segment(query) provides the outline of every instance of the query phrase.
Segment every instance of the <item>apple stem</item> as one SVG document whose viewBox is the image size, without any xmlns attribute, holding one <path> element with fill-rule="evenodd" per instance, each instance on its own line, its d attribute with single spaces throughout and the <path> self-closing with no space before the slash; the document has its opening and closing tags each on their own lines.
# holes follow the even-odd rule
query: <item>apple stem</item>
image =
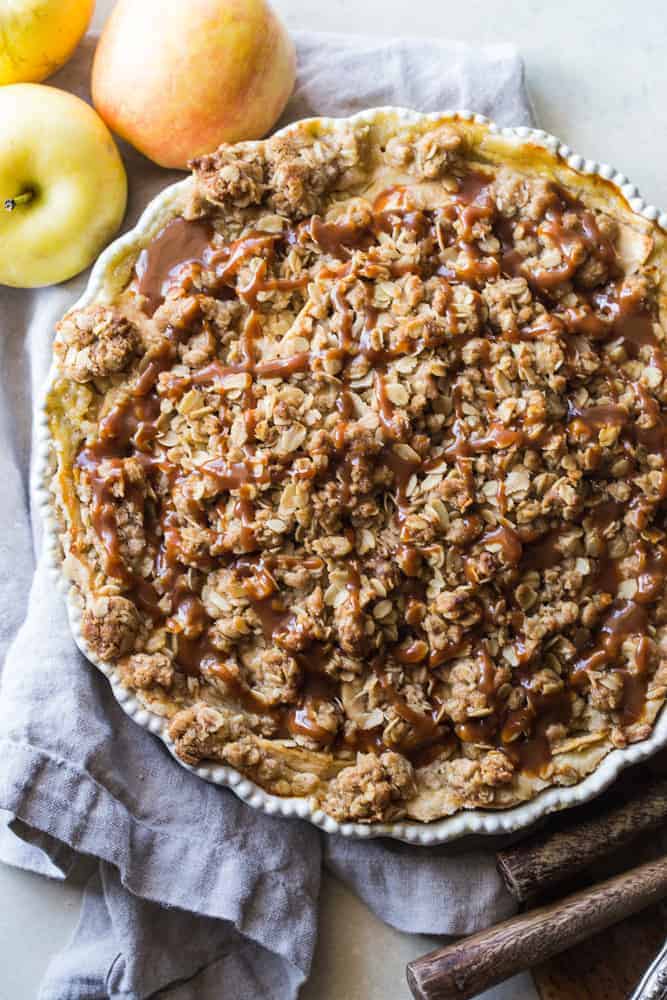
<svg viewBox="0 0 667 1000">
<path fill-rule="evenodd" d="M 4 203 L 4 207 L 7 211 L 12 212 L 19 206 L 27 203 L 31 201 L 34 195 L 33 191 L 29 190 L 13 198 L 6 199 Z"/>
</svg>

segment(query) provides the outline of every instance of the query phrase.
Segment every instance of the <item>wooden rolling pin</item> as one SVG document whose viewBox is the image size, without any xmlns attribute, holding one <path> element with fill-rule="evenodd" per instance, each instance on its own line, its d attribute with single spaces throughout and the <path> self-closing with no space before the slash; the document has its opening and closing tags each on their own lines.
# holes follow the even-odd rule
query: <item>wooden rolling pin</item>
<svg viewBox="0 0 667 1000">
<path fill-rule="evenodd" d="M 466 1000 L 523 970 L 543 961 L 667 896 L 667 855 L 572 895 L 558 902 L 530 911 L 415 960 L 407 966 L 407 980 L 414 997 L 420 1000 Z"/>
<path fill-rule="evenodd" d="M 510 893 L 521 903 L 526 903 L 563 881 L 584 870 L 593 863 L 628 845 L 638 836 L 657 829 L 667 822 L 667 779 L 660 777 L 639 783 L 633 787 L 631 796 L 605 809 L 598 801 L 592 808 L 598 810 L 581 820 L 579 811 L 552 819 L 558 826 L 555 831 L 552 826 L 544 831 L 497 854 L 498 868 Z"/>
</svg>

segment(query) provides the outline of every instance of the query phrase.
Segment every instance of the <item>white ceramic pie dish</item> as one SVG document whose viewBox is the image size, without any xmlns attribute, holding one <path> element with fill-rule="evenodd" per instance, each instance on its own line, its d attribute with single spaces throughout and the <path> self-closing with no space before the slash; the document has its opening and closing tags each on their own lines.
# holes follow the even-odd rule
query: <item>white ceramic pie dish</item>
<svg viewBox="0 0 667 1000">
<path fill-rule="evenodd" d="M 338 823 L 304 798 L 282 798 L 268 793 L 229 766 L 213 764 L 187 768 L 205 780 L 231 788 L 244 802 L 269 814 L 306 819 L 327 832 L 367 839 L 382 836 L 422 845 L 442 844 L 469 835 L 507 835 L 530 826 L 546 814 L 586 802 L 606 789 L 623 769 L 647 758 L 667 744 L 667 711 L 659 715 L 650 738 L 608 754 L 593 773 L 573 786 L 549 788 L 527 803 L 500 811 L 467 810 L 429 824 L 414 822 L 378 823 Z M 167 720 L 148 711 L 120 682 L 118 668 L 102 661 L 91 652 L 81 634 L 81 609 L 78 591 L 62 570 L 63 556 L 50 486 L 53 469 L 53 452 L 45 407 L 46 397 L 56 371 L 52 366 L 40 410 L 36 443 L 36 493 L 44 524 L 45 542 L 53 574 L 66 597 L 69 619 L 75 640 L 82 653 L 109 678 L 113 693 L 125 712 L 138 724 L 160 738 L 174 754 L 167 732 Z M 425 116 L 407 109 L 385 108 L 361 112 L 350 119 L 319 119 L 329 128 L 335 128 L 337 123 L 370 121 L 378 112 L 396 114 L 407 126 L 423 119 L 439 119 L 448 115 L 482 124 L 513 143 L 540 144 L 580 173 L 600 176 L 618 189 L 633 211 L 667 230 L 667 214 L 646 203 L 626 177 L 607 165 L 584 159 L 552 135 L 528 127 L 499 128 L 483 116 L 460 110 Z M 135 228 L 112 243 L 99 258 L 92 271 L 86 291 L 73 308 L 83 308 L 96 300 L 109 273 L 136 255 L 163 226 L 175 201 L 192 181 L 188 178 L 167 188 L 150 203 Z M 179 758 L 175 758 L 181 766 L 188 767 Z"/>
</svg>

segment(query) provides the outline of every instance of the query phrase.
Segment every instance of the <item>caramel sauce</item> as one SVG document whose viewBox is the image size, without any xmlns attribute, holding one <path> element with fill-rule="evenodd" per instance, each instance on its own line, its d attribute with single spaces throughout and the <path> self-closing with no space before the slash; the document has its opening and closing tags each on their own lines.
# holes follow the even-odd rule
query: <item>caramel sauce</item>
<svg viewBox="0 0 667 1000">
<path fill-rule="evenodd" d="M 268 361 L 258 362 L 255 366 L 254 371 L 260 377 L 266 378 L 279 377 L 283 378 L 289 375 L 308 370 L 311 364 L 311 354 L 308 352 L 300 352 L 294 355 L 283 358 L 278 358 Z"/>
<path fill-rule="evenodd" d="M 255 714 L 277 717 L 277 713 L 268 708 L 264 700 L 255 694 L 241 678 L 238 667 L 225 661 L 220 654 L 205 637 L 195 640 L 189 640 L 179 635 L 177 643 L 176 661 L 188 675 L 195 677 L 208 674 L 224 683 L 229 697 L 246 711 Z"/>
<path fill-rule="evenodd" d="M 522 569 L 543 571 L 555 567 L 565 558 L 559 546 L 561 531 L 554 531 L 543 536 L 526 547 L 522 563 Z"/>
<path fill-rule="evenodd" d="M 637 443 L 642 445 L 650 453 L 660 453 L 664 457 L 667 453 L 667 425 L 663 419 L 659 403 L 647 393 L 645 387 L 635 382 L 633 386 L 643 420 L 642 427 L 637 424 L 633 425 L 632 432 Z"/>
<path fill-rule="evenodd" d="M 396 712 L 404 721 L 408 722 L 412 730 L 412 735 L 398 745 L 403 752 L 409 752 L 422 749 L 426 745 L 438 744 L 441 740 L 442 731 L 434 717 L 437 713 L 437 709 L 434 709 L 433 714 L 419 712 L 411 708 L 401 699 L 399 695 L 394 692 L 389 694 L 391 702 Z"/>
<path fill-rule="evenodd" d="M 495 232 L 501 243 L 500 268 L 502 274 L 509 277 L 516 277 L 523 276 L 523 264 L 524 260 L 518 251 L 514 249 L 514 239 L 513 232 L 514 224 L 512 220 L 500 217 L 495 222 Z"/>
<path fill-rule="evenodd" d="M 399 717 L 409 724 L 409 732 L 400 743 L 394 744 L 394 748 L 398 750 L 410 759 L 416 753 L 421 753 L 424 749 L 442 745 L 447 739 L 447 730 L 444 724 L 440 724 L 437 720 L 439 706 L 435 707 L 431 713 L 424 713 L 411 708 L 396 690 L 391 682 L 383 673 L 381 663 L 376 661 L 373 666 L 379 681 L 388 700 Z"/>
<path fill-rule="evenodd" d="M 214 477 L 220 490 L 228 491 L 238 489 L 243 485 L 250 483 L 265 483 L 271 481 L 271 475 L 263 467 L 259 467 L 260 471 L 256 471 L 257 467 L 250 460 L 236 463 L 228 463 L 223 459 L 213 459 L 200 466 L 200 470 Z"/>
<path fill-rule="evenodd" d="M 614 288 L 594 292 L 590 298 L 597 311 L 605 318 L 601 332 L 608 339 L 620 337 L 632 357 L 636 356 L 642 347 L 651 347 L 655 353 L 660 351 L 660 346 L 653 331 L 653 321 L 650 313 L 643 304 L 640 289 Z"/>
<path fill-rule="evenodd" d="M 337 425 L 334 434 L 334 446 L 337 452 L 343 451 L 345 444 L 345 433 L 349 422 L 352 418 L 354 414 L 354 404 L 352 396 L 348 390 L 344 389 L 339 394 L 336 403 L 336 407 L 342 418 Z"/>
<path fill-rule="evenodd" d="M 495 746 L 496 740 L 495 738 L 498 730 L 498 720 L 495 714 L 490 715 L 463 723 L 457 724 L 454 729 L 455 733 L 461 741 L 478 744 L 482 746 L 491 747 Z"/>
<path fill-rule="evenodd" d="M 432 650 L 429 656 L 428 665 L 430 669 L 434 669 L 456 658 L 462 654 L 468 644 L 467 639 L 459 642 L 453 642 L 446 645 L 441 649 Z"/>
<path fill-rule="evenodd" d="M 429 646 L 424 640 L 418 639 L 413 639 L 408 645 L 400 646 L 394 648 L 393 653 L 394 658 L 399 662 L 407 665 L 411 665 L 423 662 L 429 656 Z"/>
<path fill-rule="evenodd" d="M 475 238 L 474 227 L 477 222 L 494 219 L 496 214 L 495 204 L 490 196 L 488 189 L 491 179 L 479 172 L 469 171 L 459 183 L 459 187 L 450 204 L 444 211 L 445 215 L 451 215 L 452 211 L 459 223 L 459 232 L 461 241 L 470 245 Z"/>
<path fill-rule="evenodd" d="M 346 588 L 349 595 L 354 615 L 358 617 L 361 610 L 360 600 L 361 582 L 361 578 L 357 566 L 354 564 L 348 566 L 348 580 L 346 584 Z"/>
<path fill-rule="evenodd" d="M 576 281 L 577 270 L 586 255 L 590 254 L 607 265 L 610 276 L 619 272 L 615 249 L 610 240 L 602 235 L 592 212 L 584 208 L 583 204 L 564 190 L 551 185 L 551 204 L 536 231 L 539 236 L 544 238 L 560 252 L 561 264 L 548 268 L 538 266 L 524 271 L 529 282 L 535 291 L 549 294 L 559 286 L 571 281 Z M 566 213 L 574 213 L 576 221 L 566 220 Z"/>
<path fill-rule="evenodd" d="M 403 231 L 408 230 L 415 240 L 425 239 L 432 234 L 432 223 L 430 214 L 423 211 L 408 211 L 402 212 L 388 211 L 378 221 L 379 227 L 387 232 L 391 232 L 394 227 L 399 226 Z M 406 261 L 401 264 L 393 263 L 391 267 L 392 275 L 398 277 L 408 273 L 419 273 L 419 267 Z"/>
<path fill-rule="evenodd" d="M 623 703 L 621 711 L 621 722 L 623 726 L 629 726 L 641 720 L 645 706 L 648 683 L 646 677 L 630 673 L 629 671 L 622 671 L 623 681 Z"/>
<path fill-rule="evenodd" d="M 277 590 L 277 585 L 272 574 L 276 564 L 270 556 L 259 557 L 243 557 L 236 560 L 234 567 L 237 574 L 243 581 L 244 591 L 249 602 L 260 622 L 264 638 L 270 643 L 283 633 L 289 631 L 294 621 L 294 616 L 284 604 Z"/>
<path fill-rule="evenodd" d="M 465 248 L 468 255 L 464 263 L 457 262 L 453 263 L 441 264 L 435 271 L 436 275 L 452 280 L 458 283 L 465 283 L 472 286 L 478 287 L 491 280 L 498 278 L 501 274 L 500 263 L 492 256 L 483 257 L 475 244 L 467 244 Z"/>
<path fill-rule="evenodd" d="M 583 425 L 587 429 L 597 431 L 607 427 L 625 427 L 630 418 L 628 412 L 624 407 L 611 404 L 595 406 L 582 409 L 570 404 L 569 408 L 570 422 Z"/>
<path fill-rule="evenodd" d="M 320 705 L 330 704 L 338 694 L 338 686 L 335 680 L 323 672 L 318 661 L 318 649 L 316 645 L 310 657 L 301 657 L 301 664 L 304 671 L 304 677 L 298 705 L 285 710 L 283 716 L 284 733 L 286 737 L 300 735 L 316 741 L 324 746 L 329 747 L 340 739 L 339 734 L 319 724 L 316 720 L 315 713 Z M 343 737 L 343 743 L 347 742 Z"/>
<path fill-rule="evenodd" d="M 141 584 L 142 605 L 147 609 L 156 605 L 157 601 L 146 582 L 138 579 L 128 568 L 122 555 L 116 513 L 117 502 L 112 489 L 123 477 L 121 461 L 132 448 L 142 452 L 157 434 L 155 424 L 160 412 L 159 400 L 153 396 L 130 395 L 110 410 L 100 421 L 98 441 L 82 449 L 76 459 L 75 467 L 88 473 L 92 491 L 91 521 L 105 551 L 105 569 L 108 575 L 131 587 Z M 143 510 L 143 497 L 140 490 L 130 484 L 124 484 L 124 498 Z M 101 463 L 105 463 L 105 474 L 100 473 Z"/>
<path fill-rule="evenodd" d="M 503 746 L 506 753 L 526 774 L 539 776 L 551 759 L 551 750 L 547 733 L 550 726 L 560 724 L 567 726 L 571 720 L 572 699 L 570 693 L 565 690 L 548 695 L 539 695 L 529 692 L 528 696 L 530 708 L 534 721 L 527 734 L 523 728 L 525 738 L 513 740 Z"/>
<path fill-rule="evenodd" d="M 341 326 L 339 340 L 341 351 L 345 354 L 349 353 L 352 346 L 352 335 L 353 313 L 341 289 L 340 285 L 336 285 L 332 290 L 331 295 L 331 299 L 337 311 L 341 317 Z"/>
<path fill-rule="evenodd" d="M 276 234 L 258 231 L 254 231 L 211 253 L 209 260 L 210 267 L 214 269 L 219 286 L 220 285 L 228 284 L 230 279 L 236 276 L 241 266 L 250 258 L 256 256 L 263 251 L 272 251 L 276 242 L 282 239 L 282 234 Z"/>
<path fill-rule="evenodd" d="M 419 463 L 411 460 L 405 459 L 395 453 L 391 447 L 386 447 L 381 454 L 381 460 L 382 464 L 389 468 L 394 478 L 396 485 L 398 506 L 400 511 L 401 506 L 404 505 L 407 498 L 406 491 L 411 477 L 420 467 Z"/>
<path fill-rule="evenodd" d="M 454 352 L 462 350 L 469 336 L 460 332 L 450 284 L 465 281 L 474 286 L 497 276 L 525 274 L 536 295 L 555 308 L 550 317 L 498 335 L 513 342 L 534 340 L 553 333 L 583 336 L 596 343 L 620 339 L 631 358 L 646 350 L 662 370 L 664 363 L 650 313 L 638 292 L 618 288 L 612 279 L 604 291 L 585 292 L 588 304 L 578 309 L 554 307 L 554 290 L 565 282 L 575 282 L 582 254 L 591 253 L 607 264 L 613 280 L 617 266 L 613 245 L 600 233 L 594 215 L 554 186 L 546 218 L 532 234 L 546 236 L 559 250 L 563 260 L 556 268 L 527 268 L 514 246 L 513 223 L 498 217 L 484 173 L 468 172 L 448 206 L 436 212 L 416 209 L 404 187 L 391 188 L 377 196 L 370 221 L 325 223 L 318 216 L 280 235 L 255 231 L 224 247 L 212 247 L 213 232 L 207 224 L 173 220 L 141 255 L 137 264 L 137 287 L 152 314 L 188 265 L 200 265 L 215 274 L 214 293 L 221 298 L 236 295 L 250 310 L 240 342 L 240 358 L 227 365 L 217 360 L 182 378 L 160 380 L 160 392 L 175 394 L 194 384 L 223 390 L 225 377 L 242 371 L 251 376 L 243 397 L 247 435 L 246 456 L 238 463 L 214 458 L 200 468 L 224 491 L 238 491 L 234 509 L 240 524 L 240 545 L 247 554 L 232 562 L 269 645 L 296 627 L 294 614 L 284 604 L 272 573 L 284 556 L 256 556 L 254 487 L 275 481 L 285 474 L 256 461 L 257 378 L 283 377 L 318 368 L 319 357 L 310 351 L 268 360 L 257 358 L 262 321 L 261 296 L 265 291 L 300 292 L 308 285 L 308 276 L 272 278 L 269 266 L 295 242 L 309 239 L 342 264 L 331 269 L 331 304 L 339 317 L 337 357 L 343 364 L 337 407 L 341 418 L 333 436 L 342 500 L 348 499 L 354 458 L 346 455 L 346 430 L 355 410 L 345 382 L 348 360 L 361 354 L 371 363 L 382 434 L 389 443 L 404 440 L 384 379 L 390 361 L 439 342 L 428 335 L 418 344 L 408 339 L 388 349 L 371 347 L 377 312 L 369 298 L 362 329 L 347 298 L 354 251 L 368 251 L 368 276 L 373 276 L 373 247 L 383 234 L 400 227 L 437 250 L 437 242 L 462 251 L 454 264 L 445 253 L 434 268 L 401 261 L 391 267 L 394 277 L 413 272 L 423 278 L 439 275 L 451 301 L 446 313 Z M 173 334 L 149 357 L 131 396 L 108 413 L 100 423 L 99 441 L 80 451 L 76 466 L 91 477 L 93 525 L 105 550 L 107 574 L 121 580 L 137 603 L 159 618 L 159 605 L 170 604 L 168 627 L 177 634 L 177 662 L 192 676 L 209 671 L 223 680 L 234 699 L 252 712 L 270 713 L 206 637 L 212 623 L 180 564 L 178 532 L 167 511 L 149 536 L 159 573 L 156 587 L 134 576 L 123 563 L 111 485 L 122 475 L 122 459 L 134 454 L 150 474 L 172 475 L 169 464 L 155 444 L 161 401 L 155 390 L 160 375 L 175 359 Z M 509 712 L 500 702 L 495 691 L 493 662 L 484 648 L 475 649 L 475 631 L 441 649 L 432 650 L 418 632 L 426 610 L 425 595 L 404 590 L 407 612 L 390 656 L 406 668 L 449 669 L 446 664 L 472 649 L 480 668 L 479 684 L 492 706 L 489 715 L 455 726 L 458 738 L 501 748 L 526 772 L 538 775 L 550 758 L 548 727 L 570 722 L 571 696 L 567 691 L 545 696 L 532 688 L 530 657 L 520 638 L 516 640 L 525 705 Z M 484 433 L 470 433 L 455 393 L 456 419 L 443 437 L 440 453 L 425 462 L 400 458 L 388 442 L 377 459 L 392 472 L 401 522 L 410 478 L 443 462 L 456 462 L 472 492 L 472 466 L 478 456 L 522 446 L 540 447 L 548 440 L 492 421 Z M 571 683 L 585 686 L 587 669 L 613 668 L 626 636 L 643 636 L 649 622 L 646 607 L 663 594 L 667 559 L 660 545 L 655 552 L 643 551 L 637 593 L 632 601 L 613 601 L 609 615 L 572 670 Z M 627 409 L 614 403 L 581 408 L 570 405 L 567 426 L 586 435 L 612 425 L 654 454 L 667 455 L 667 434 L 658 405 L 639 384 L 634 388 L 644 419 L 640 428 Z M 552 569 L 562 561 L 558 531 L 535 538 L 503 524 L 479 538 L 479 527 L 464 544 L 499 544 L 505 562 L 519 571 Z M 454 739 L 447 725 L 436 721 L 440 706 L 425 714 L 412 709 L 375 665 L 387 698 L 411 730 L 401 749 L 419 767 L 437 758 Z M 298 706 L 277 713 L 285 735 L 302 735 L 330 747 L 340 738 L 315 721 L 317 705 L 338 695 L 338 684 L 310 667 L 304 656 L 305 679 Z M 626 725 L 641 718 L 646 694 L 647 652 L 643 651 L 636 672 L 622 671 L 624 688 L 623 719 Z M 620 580 L 616 561 L 602 555 L 593 586 L 616 597 Z M 609 500 L 586 512 L 593 526 L 602 532 L 623 513 L 621 505 Z M 406 542 L 397 558 L 410 586 L 422 567 L 422 552 Z M 500 251 L 485 255 L 476 244 L 477 224 L 490 221 L 500 242 Z M 345 746 L 382 751 L 381 734 L 374 730 L 344 739 Z M 360 569 L 351 563 L 347 588 L 353 613 L 360 615 Z M 251 277 L 239 284 L 239 271 L 250 259 L 261 257 Z M 511 611 L 512 628 L 520 631 L 524 616 Z M 203 556 L 201 570 L 220 564 L 212 557 Z M 497 499 L 504 514 L 508 501 L 503 488 Z M 111 470 L 111 476 L 98 475 L 103 460 Z M 486 600 L 485 614 L 493 618 L 492 601 Z M 472 528 L 478 515 L 466 513 Z M 494 607 L 505 608 L 500 594 Z M 405 635 L 405 623 L 417 633 Z M 482 368 L 490 386 L 490 370 Z M 490 366 L 488 350 L 482 364 Z M 142 495 L 131 498 L 142 506 Z"/>
<path fill-rule="evenodd" d="M 177 641 L 176 662 L 189 676 L 198 676 L 207 666 L 217 664 L 220 654 L 205 636 L 192 640 L 180 634 Z"/>
<path fill-rule="evenodd" d="M 421 554 L 418 549 L 412 546 L 401 546 L 398 551 L 398 559 L 402 572 L 409 577 L 418 577 L 422 564 L 422 559 Z"/>
<path fill-rule="evenodd" d="M 587 512 L 587 518 L 590 522 L 592 526 L 603 532 L 614 522 L 622 520 L 623 512 L 623 506 L 620 502 L 613 500 L 609 500 L 600 503 L 591 510 Z"/>
<path fill-rule="evenodd" d="M 179 632 L 187 639 L 199 638 L 209 623 L 209 619 L 201 600 L 194 594 L 187 589 L 177 592 L 182 588 L 178 588 L 175 593 L 172 604 L 172 613 L 169 623 L 173 631 Z"/>
<path fill-rule="evenodd" d="M 294 355 L 249 364 L 247 361 L 224 365 L 218 361 L 214 361 L 194 372 L 191 376 L 179 377 L 178 382 L 172 386 L 172 391 L 177 388 L 182 393 L 189 385 L 209 385 L 215 388 L 224 389 L 224 381 L 228 376 L 239 373 L 248 372 L 262 378 L 285 377 L 298 372 L 306 371 L 310 368 L 313 357 L 310 352 L 300 352 Z"/>
<path fill-rule="evenodd" d="M 608 593 L 614 596 L 617 594 L 618 589 L 621 579 L 617 560 L 612 559 L 607 554 L 600 558 L 597 572 L 594 581 L 594 590 Z"/>
<path fill-rule="evenodd" d="M 154 388 L 161 373 L 169 368 L 173 361 L 174 354 L 171 342 L 167 340 L 163 345 L 147 355 L 147 363 L 135 384 L 134 391 L 134 396 L 145 396 Z"/>
<path fill-rule="evenodd" d="M 293 620 L 291 613 L 286 609 L 280 598 L 273 596 L 259 600 L 255 599 L 250 600 L 251 605 L 260 620 L 264 637 L 270 641 L 283 632 L 288 631 L 288 626 Z"/>
<path fill-rule="evenodd" d="M 367 228 L 351 223 L 325 223 L 317 216 L 313 216 L 309 228 L 309 233 L 314 242 L 326 253 L 343 260 L 348 259 L 354 249 L 367 249 L 375 240 L 374 234 Z"/>
<path fill-rule="evenodd" d="M 207 223 L 199 221 L 187 221 L 182 218 L 175 218 L 152 240 L 149 246 L 142 251 L 137 261 L 136 270 L 138 282 L 138 291 L 146 298 L 146 310 L 149 315 L 153 314 L 164 299 L 168 286 L 178 270 L 185 264 L 195 262 L 202 263 L 210 246 L 213 234 L 212 227 Z"/>
<path fill-rule="evenodd" d="M 648 679 L 646 674 L 649 644 L 646 635 L 649 622 L 646 610 L 636 599 L 616 602 L 600 630 L 597 642 L 574 666 L 570 679 L 571 684 L 575 687 L 586 687 L 588 683 L 587 674 L 588 669 L 601 670 L 607 667 L 613 668 L 625 639 L 635 636 L 639 639 L 636 673 L 616 668 L 623 680 L 623 701 L 620 712 L 621 723 L 625 726 L 633 724 L 642 718 L 645 702 Z M 658 559 L 661 573 L 667 570 L 664 554 L 660 553 Z"/>
<path fill-rule="evenodd" d="M 109 479 L 104 484 L 97 480 L 93 483 L 93 503 L 91 513 L 91 520 L 94 528 L 104 548 L 106 555 L 106 563 L 105 570 L 108 575 L 125 583 L 131 583 L 132 577 L 125 565 L 120 548 L 116 515 L 116 506 L 108 497 Z"/>
<path fill-rule="evenodd" d="M 146 441 L 151 439 L 157 432 L 155 425 L 160 413 L 160 401 L 154 396 L 133 396 L 114 406 L 101 420 L 99 436 L 102 442 L 110 442 L 109 447 L 110 454 L 114 453 L 118 454 L 118 450 L 126 448 L 133 443 L 138 450 L 145 450 L 139 447 L 138 440 Z"/>
<path fill-rule="evenodd" d="M 259 295 L 264 292 L 276 291 L 289 292 L 305 289 L 309 279 L 307 275 L 291 278 L 267 278 L 267 260 L 262 261 L 251 279 L 245 286 L 237 286 L 236 290 L 237 296 L 253 309 L 257 308 Z"/>
<path fill-rule="evenodd" d="M 397 203 L 395 211 L 409 210 L 411 204 L 411 197 L 409 189 L 402 185 L 394 185 L 385 189 L 377 195 L 373 203 L 373 212 L 375 216 L 384 213 L 387 209 L 387 205 L 393 200 Z"/>
<path fill-rule="evenodd" d="M 569 229 L 563 225 L 561 214 L 553 211 L 549 211 L 545 220 L 539 227 L 540 234 L 548 237 L 560 252 L 562 260 L 560 264 L 550 268 L 540 267 L 531 268 L 530 283 L 542 291 L 551 291 L 574 277 L 578 266 L 581 260 L 581 251 L 585 244 L 580 232 Z"/>
<path fill-rule="evenodd" d="M 638 589 L 634 597 L 635 603 L 643 605 L 652 603 L 660 598 L 664 591 L 665 579 L 667 575 L 667 553 L 664 548 L 659 548 L 649 551 L 643 547 L 641 559 L 641 564 L 638 582 Z"/>
<path fill-rule="evenodd" d="M 457 421 L 453 427 L 454 435 L 454 440 L 444 451 L 440 457 L 448 458 L 468 457 L 476 453 L 481 453 L 501 450 L 526 443 L 526 436 L 523 431 L 515 430 L 508 428 L 501 424 L 492 423 L 487 433 L 480 437 L 467 437 L 462 429 L 462 424 Z M 435 465 L 440 459 L 437 455 L 431 462 Z"/>
<path fill-rule="evenodd" d="M 380 421 L 386 436 L 391 440 L 398 440 L 401 436 L 394 419 L 394 407 L 388 395 L 387 389 L 383 373 L 376 368 L 374 375 L 374 381 L 376 394 L 379 406 Z"/>
<path fill-rule="evenodd" d="M 565 690 L 543 695 L 533 688 L 532 672 L 529 667 L 519 667 L 516 675 L 525 693 L 525 705 L 516 709 L 510 709 L 499 700 L 494 678 L 495 668 L 487 649 L 483 646 L 478 649 L 476 657 L 480 673 L 479 688 L 486 694 L 490 707 L 489 715 L 458 725 L 455 730 L 460 739 L 491 747 L 500 747 L 525 774 L 539 775 L 552 758 L 548 733 L 549 727 L 558 723 L 567 725 L 571 717 L 571 694 Z"/>
<path fill-rule="evenodd" d="M 247 489 L 247 484 L 242 484 L 239 491 L 240 495 L 235 507 L 235 515 L 241 520 L 241 545 L 245 551 L 250 552 L 257 548 L 257 543 L 253 527 L 254 519 L 254 505 Z"/>
<path fill-rule="evenodd" d="M 648 627 L 648 616 L 646 611 L 637 601 L 618 601 L 599 631 L 598 642 L 586 656 L 577 661 L 573 669 L 571 679 L 573 684 L 586 683 L 585 673 L 589 669 L 600 669 L 615 661 L 625 639 L 633 635 L 644 635 Z"/>
<path fill-rule="evenodd" d="M 467 172 L 458 182 L 458 189 L 456 195 L 456 202 L 464 206 L 476 202 L 482 194 L 488 195 L 488 188 L 494 178 L 485 175 L 481 172 L 472 170 Z M 491 217 L 490 200 L 485 197 L 485 208 L 489 217 Z"/>
<path fill-rule="evenodd" d="M 499 707 L 495 682 L 495 667 L 486 647 L 483 643 L 475 652 L 475 661 L 477 665 L 479 676 L 478 684 L 480 689 L 486 696 L 489 703 L 488 714 L 459 723 L 455 728 L 456 735 L 462 740 L 490 746 L 495 745 L 500 727 L 499 718 Z"/>
<path fill-rule="evenodd" d="M 312 714 L 314 705 L 312 701 L 308 700 L 302 706 L 289 711 L 287 725 L 290 734 L 306 736 L 326 746 L 332 745 L 336 738 L 336 733 L 321 726 L 315 720 Z"/>
<path fill-rule="evenodd" d="M 510 527 L 501 525 L 481 538 L 480 545 L 484 547 L 493 544 L 499 544 L 505 561 L 513 565 L 517 565 L 521 560 L 523 552 L 523 546 L 519 535 Z"/>
</svg>

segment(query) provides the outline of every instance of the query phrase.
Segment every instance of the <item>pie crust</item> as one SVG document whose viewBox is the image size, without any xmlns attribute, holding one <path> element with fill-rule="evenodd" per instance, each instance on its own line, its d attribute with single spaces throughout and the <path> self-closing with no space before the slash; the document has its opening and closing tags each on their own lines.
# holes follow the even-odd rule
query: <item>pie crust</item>
<svg viewBox="0 0 667 1000">
<path fill-rule="evenodd" d="M 542 146 L 513 142 L 480 123 L 449 117 L 407 125 L 390 113 L 345 125 L 307 121 L 270 140 L 225 147 L 198 162 L 143 252 L 117 260 L 95 302 L 60 322 L 54 349 L 59 368 L 46 406 L 59 469 L 53 483 L 65 564 L 83 604 L 82 636 L 97 658 L 117 666 L 123 682 L 151 711 L 166 717 L 177 754 L 187 763 L 222 760 L 276 795 L 309 797 L 337 821 L 433 820 L 467 808 L 505 809 L 590 773 L 610 750 L 647 737 L 665 698 L 665 507 L 666 493 L 664 232 L 631 210 L 614 184 L 577 172 Z"/>
</svg>

